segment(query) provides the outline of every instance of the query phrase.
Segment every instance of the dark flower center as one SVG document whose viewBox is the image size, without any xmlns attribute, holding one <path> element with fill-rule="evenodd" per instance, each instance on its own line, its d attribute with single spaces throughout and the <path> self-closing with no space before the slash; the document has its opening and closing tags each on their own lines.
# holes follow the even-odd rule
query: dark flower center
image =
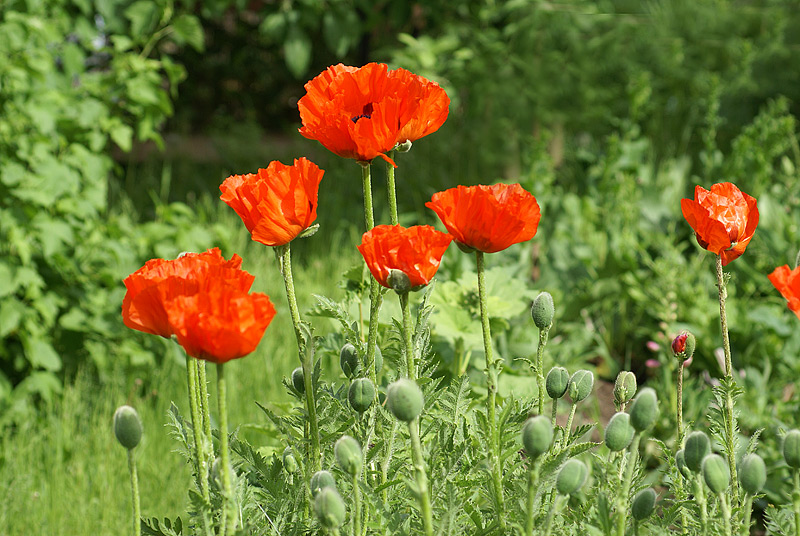
<svg viewBox="0 0 800 536">
<path fill-rule="evenodd" d="M 372 103 L 368 103 L 363 107 L 362 114 L 352 117 L 351 120 L 355 123 L 357 123 L 359 119 L 365 118 L 370 119 L 373 111 L 373 107 Z"/>
</svg>

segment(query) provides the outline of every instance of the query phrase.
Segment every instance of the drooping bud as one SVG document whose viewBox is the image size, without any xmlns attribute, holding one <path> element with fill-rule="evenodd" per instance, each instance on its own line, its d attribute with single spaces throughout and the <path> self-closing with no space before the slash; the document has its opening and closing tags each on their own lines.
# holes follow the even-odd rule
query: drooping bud
<svg viewBox="0 0 800 536">
<path fill-rule="evenodd" d="M 702 465 L 702 472 L 706 484 L 713 493 L 718 494 L 726 490 L 730 482 L 730 474 L 728 466 L 724 459 L 720 456 L 716 454 L 709 454 L 704 459 Z"/>
<path fill-rule="evenodd" d="M 556 489 L 559 494 L 564 495 L 570 495 L 579 491 L 586 481 L 588 477 L 588 469 L 582 461 L 572 458 L 563 464 L 557 475 L 556 484 Z"/>
<path fill-rule="evenodd" d="M 286 471 L 291 474 L 296 472 L 298 469 L 298 465 L 291 447 L 286 447 L 283 453 L 282 458 L 283 466 Z"/>
<path fill-rule="evenodd" d="M 129 450 L 134 448 L 140 443 L 143 430 L 141 420 L 135 409 L 126 405 L 122 405 L 115 411 L 113 419 L 115 436 L 121 445 Z"/>
<path fill-rule="evenodd" d="M 363 458 L 362 452 L 358 441 L 352 437 L 344 434 L 334 445 L 334 452 L 337 462 L 344 472 L 353 476 L 358 474 L 361 470 Z"/>
<path fill-rule="evenodd" d="M 348 393 L 348 397 L 351 407 L 359 413 L 363 413 L 369 408 L 373 401 L 376 393 L 374 385 L 368 378 L 357 378 L 351 384 Z"/>
<path fill-rule="evenodd" d="M 312 497 L 316 497 L 320 490 L 324 488 L 329 487 L 336 489 L 336 483 L 332 474 L 326 470 L 316 471 L 312 477 L 310 483 Z"/>
<path fill-rule="evenodd" d="M 422 392 L 415 382 L 407 378 L 401 378 L 388 386 L 386 394 L 387 398 L 387 406 L 390 412 L 399 420 L 405 422 L 411 422 L 421 413 L 424 401 Z"/>
<path fill-rule="evenodd" d="M 534 460 L 544 453 L 548 451 L 552 442 L 554 433 L 550 420 L 541 415 L 527 419 L 523 426 L 521 434 L 522 438 L 522 442 L 527 455 Z"/>
<path fill-rule="evenodd" d="M 707 455 L 711 453 L 711 447 L 709 438 L 703 431 L 694 431 L 687 436 L 684 448 L 686 465 L 691 471 L 696 473 L 700 471 L 703 460 Z"/>
<path fill-rule="evenodd" d="M 321 526 L 327 529 L 337 529 L 343 524 L 346 514 L 345 506 L 344 502 L 336 489 L 332 487 L 324 487 L 319 490 L 314 500 L 314 512 Z"/>
<path fill-rule="evenodd" d="M 635 374 L 629 371 L 621 371 L 618 375 L 616 379 L 613 393 L 617 406 L 621 406 L 631 400 L 636 393 L 637 387 L 637 382 Z"/>
<path fill-rule="evenodd" d="M 295 389 L 302 394 L 305 392 L 304 374 L 303 373 L 302 367 L 298 367 L 293 370 L 291 377 L 292 384 Z"/>
<path fill-rule="evenodd" d="M 638 521 L 642 521 L 651 515 L 655 509 L 656 495 L 655 491 L 651 488 L 645 488 L 638 492 L 634 497 L 632 504 L 632 516 Z"/>
<path fill-rule="evenodd" d="M 767 478 L 765 462 L 759 455 L 752 453 L 743 457 L 739 465 L 739 477 L 742 488 L 748 494 L 753 496 L 759 493 L 764 487 Z"/>
<path fill-rule="evenodd" d="M 357 350 L 353 344 L 347 343 L 342 348 L 340 352 L 340 366 L 345 375 L 350 378 L 355 375 L 359 368 L 359 362 Z"/>
<path fill-rule="evenodd" d="M 800 468 L 800 430 L 795 429 L 788 431 L 784 438 L 783 445 L 783 456 L 788 466 L 794 469 Z"/>
<path fill-rule="evenodd" d="M 682 361 L 684 360 L 691 359 L 694 353 L 696 345 L 696 340 L 693 334 L 687 331 L 683 331 L 676 336 L 671 345 L 673 352 L 678 359 Z"/>
<path fill-rule="evenodd" d="M 558 399 L 564 396 L 568 388 L 570 376 L 566 368 L 556 366 L 551 369 L 548 374 L 546 380 L 546 391 L 551 399 Z"/>
<path fill-rule="evenodd" d="M 582 401 L 590 395 L 592 391 L 594 380 L 592 372 L 585 370 L 579 370 L 574 373 L 570 379 L 568 387 L 568 393 L 573 402 L 576 403 Z"/>
<path fill-rule="evenodd" d="M 692 479 L 691 472 L 686 464 L 685 459 L 685 453 L 684 449 L 680 449 L 676 454 L 675 459 L 676 465 L 680 473 L 684 478 L 688 479 Z"/>
<path fill-rule="evenodd" d="M 630 424 L 630 417 L 627 413 L 619 412 L 612 416 L 607 425 L 604 432 L 604 441 L 607 447 L 613 452 L 621 451 L 628 447 L 632 440 L 635 432 L 634 428 Z"/>
<path fill-rule="evenodd" d="M 637 431 L 641 432 L 653 425 L 658 416 L 658 402 L 656 392 L 651 387 L 646 387 L 639 391 L 639 393 L 634 399 L 630 408 L 631 424 Z"/>
<path fill-rule="evenodd" d="M 531 315 L 535 325 L 541 330 L 551 328 L 554 316 L 554 303 L 551 294 L 547 292 L 541 292 L 534 301 L 531 308 Z"/>
</svg>

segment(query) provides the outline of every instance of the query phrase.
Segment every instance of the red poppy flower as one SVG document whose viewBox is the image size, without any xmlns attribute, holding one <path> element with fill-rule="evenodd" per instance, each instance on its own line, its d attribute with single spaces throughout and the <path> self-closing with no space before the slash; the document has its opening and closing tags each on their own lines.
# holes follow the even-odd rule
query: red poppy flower
<svg viewBox="0 0 800 536">
<path fill-rule="evenodd" d="M 164 304 L 179 295 L 196 293 L 203 280 L 210 279 L 244 292 L 249 291 L 255 277 L 240 269 L 242 259 L 236 254 L 229 261 L 223 258 L 218 247 L 202 253 L 187 253 L 173 260 L 153 259 L 124 280 L 127 291 L 123 301 L 122 314 L 125 325 L 133 329 L 169 338 L 173 333 Z"/>
<path fill-rule="evenodd" d="M 407 228 L 397 225 L 380 225 L 363 234 L 361 243 L 358 247 L 371 273 L 380 284 L 389 288 L 393 287 L 388 281 L 391 270 L 399 270 L 407 275 L 412 289 L 427 285 L 433 277 L 438 269 L 443 255 L 453 238 L 445 233 L 440 232 L 430 226 L 414 226 Z"/>
<path fill-rule="evenodd" d="M 318 188 L 324 172 L 313 163 L 305 158 L 295 159 L 293 166 L 288 166 L 276 161 L 271 162 L 267 169 L 260 169 L 257 174 L 234 175 L 226 179 L 220 187 L 222 194 L 220 199 L 233 208 L 243 221 L 254 240 L 269 246 L 278 246 L 286 244 L 295 238 L 315 221 L 317 213 Z"/>
<path fill-rule="evenodd" d="M 800 318 L 800 267 L 791 270 L 787 264 L 776 268 L 768 277 L 777 290 L 787 299 L 789 308 Z"/>
<path fill-rule="evenodd" d="M 216 363 L 222 363 L 245 356 L 254 351 L 275 314 L 275 309 L 268 296 L 260 293 L 249 294 L 236 288 L 220 285 L 210 280 L 203 292 L 194 294 L 178 296 L 167 303 L 168 318 L 179 343 L 190 356 Z"/>
<path fill-rule="evenodd" d="M 706 190 L 700 186 L 696 186 L 694 199 L 681 199 L 682 214 L 695 232 L 697 241 L 704 249 L 721 256 L 723 267 L 743 254 L 753 235 L 759 220 L 759 215 L 756 199 L 742 192 L 732 183 L 727 182 L 712 185 L 711 190 Z"/>
<path fill-rule="evenodd" d="M 518 184 L 498 184 L 491 186 L 479 185 L 470 187 L 462 186 L 435 193 L 426 206 L 435 211 L 447 229 L 454 237 L 457 242 L 473 249 L 488 253 L 498 252 L 514 244 L 530 240 L 536 233 L 541 215 L 539 206 L 534 196 L 525 190 Z"/>
<path fill-rule="evenodd" d="M 359 68 L 339 64 L 330 67 L 305 85 L 306 95 L 299 100 L 298 105 L 303 126 L 299 131 L 304 137 L 318 141 L 329 150 L 340 156 L 368 162 L 378 156 L 395 165 L 384 153 L 393 149 L 396 144 L 408 140 L 413 141 L 438 129 L 447 117 L 449 102 L 445 92 L 436 84 L 402 69 L 390 71 L 385 64 L 371 63 Z"/>
</svg>

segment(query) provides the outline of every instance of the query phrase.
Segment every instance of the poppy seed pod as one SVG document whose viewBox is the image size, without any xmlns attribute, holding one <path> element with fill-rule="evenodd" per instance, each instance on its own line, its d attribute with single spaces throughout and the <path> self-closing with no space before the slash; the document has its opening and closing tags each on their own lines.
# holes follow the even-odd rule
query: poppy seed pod
<svg viewBox="0 0 800 536">
<path fill-rule="evenodd" d="M 632 440 L 635 432 L 634 428 L 630 424 L 630 417 L 627 413 L 619 412 L 612 416 L 605 429 L 604 436 L 604 441 L 607 447 L 613 452 L 621 451 L 628 447 Z"/>
<path fill-rule="evenodd" d="M 547 292 L 541 292 L 534 301 L 531 308 L 531 315 L 534 323 L 540 330 L 550 328 L 552 324 L 554 316 L 554 304 L 552 296 Z"/>
<path fill-rule="evenodd" d="M 359 413 L 364 413 L 371 405 L 375 397 L 376 392 L 372 381 L 367 378 L 357 378 L 351 384 L 348 393 L 348 399 L 351 407 Z"/>
<path fill-rule="evenodd" d="M 387 406 L 390 412 L 399 420 L 405 422 L 410 422 L 420 415 L 422 410 L 424 401 L 422 392 L 415 382 L 406 378 L 401 378 L 387 386 Z"/>
<path fill-rule="evenodd" d="M 702 471 L 704 479 L 709 489 L 715 494 L 719 494 L 726 490 L 730 482 L 730 474 L 728 466 L 725 460 L 720 456 L 716 454 L 709 454 L 703 459 L 702 466 Z"/>
<path fill-rule="evenodd" d="M 652 426 L 658 416 L 658 402 L 656 393 L 654 389 L 647 387 L 641 390 L 634 400 L 630 408 L 631 424 L 638 432 L 642 432 Z"/>
<path fill-rule="evenodd" d="M 553 429 L 550 420 L 540 414 L 539 416 L 528 418 L 523 426 L 521 434 L 523 445 L 528 456 L 534 460 L 544 453 L 548 451 L 553 439 Z"/>
<path fill-rule="evenodd" d="M 685 459 L 685 453 L 684 449 L 680 449 L 676 454 L 675 459 L 676 465 L 680 473 L 684 478 L 689 479 L 691 478 L 691 472 L 686 464 Z"/>
<path fill-rule="evenodd" d="M 287 447 L 284 451 L 282 457 L 283 466 L 287 473 L 295 473 L 298 469 L 298 465 L 291 447 Z"/>
<path fill-rule="evenodd" d="M 336 483 L 332 474 L 326 470 L 322 470 L 314 473 L 311 478 L 310 485 L 312 497 L 315 497 L 324 488 L 328 487 L 336 489 Z"/>
<path fill-rule="evenodd" d="M 139 416 L 135 409 L 126 405 L 122 405 L 115 411 L 113 419 L 115 436 L 121 445 L 129 450 L 135 448 L 140 442 L 143 430 L 141 421 Z"/>
<path fill-rule="evenodd" d="M 558 493 L 562 495 L 570 495 L 576 493 L 585 483 L 588 477 L 588 469 L 585 464 L 581 461 L 573 458 L 564 463 L 558 473 L 556 481 L 556 488 Z"/>
<path fill-rule="evenodd" d="M 400 270 L 390 268 L 387 280 L 388 285 L 398 294 L 406 293 L 412 290 L 411 282 L 409 276 Z"/>
<path fill-rule="evenodd" d="M 800 468 L 800 430 L 795 429 L 788 431 L 784 438 L 783 445 L 783 455 L 787 464 L 794 469 Z"/>
<path fill-rule="evenodd" d="M 361 448 L 357 440 L 352 437 L 344 434 L 335 444 L 334 449 L 335 458 L 344 472 L 352 476 L 356 475 L 360 472 L 363 459 Z"/>
<path fill-rule="evenodd" d="M 591 371 L 585 370 L 579 370 L 574 373 L 570 379 L 568 387 L 568 393 L 573 402 L 576 403 L 586 399 L 591 394 L 594 381 L 594 377 Z"/>
<path fill-rule="evenodd" d="M 619 406 L 626 403 L 631 400 L 636 393 L 637 389 L 637 382 L 635 374 L 629 371 L 621 371 L 617 376 L 613 392 L 616 404 Z"/>
<path fill-rule="evenodd" d="M 295 389 L 302 394 L 305 392 L 304 374 L 303 373 L 302 367 L 298 367 L 293 370 L 291 377 L 292 384 Z"/>
<path fill-rule="evenodd" d="M 765 462 L 759 455 L 752 453 L 743 457 L 739 465 L 739 479 L 742 487 L 748 495 L 754 496 L 759 493 L 765 485 L 767 476 Z"/>
<path fill-rule="evenodd" d="M 344 502 L 335 488 L 331 487 L 324 487 L 319 490 L 314 500 L 314 512 L 321 526 L 327 529 L 336 529 L 342 525 L 345 519 L 346 513 Z"/>
<path fill-rule="evenodd" d="M 556 366 L 552 368 L 548 373 L 546 380 L 546 390 L 550 399 L 558 399 L 564 396 L 567 390 L 569 383 L 569 374 L 566 368 Z"/>
<path fill-rule="evenodd" d="M 709 438 L 703 431 L 694 431 L 687 436 L 684 448 L 686 466 L 694 473 L 700 472 L 703 460 L 707 455 L 711 453 L 711 447 Z"/>
<path fill-rule="evenodd" d="M 651 515 L 655 509 L 656 495 L 655 491 L 651 488 L 645 488 L 638 492 L 634 497 L 631 508 L 634 519 L 638 521 L 642 521 Z"/>
<path fill-rule="evenodd" d="M 349 378 L 353 377 L 359 368 L 358 352 L 353 344 L 347 343 L 342 348 L 340 352 L 340 366 L 345 375 Z"/>
</svg>

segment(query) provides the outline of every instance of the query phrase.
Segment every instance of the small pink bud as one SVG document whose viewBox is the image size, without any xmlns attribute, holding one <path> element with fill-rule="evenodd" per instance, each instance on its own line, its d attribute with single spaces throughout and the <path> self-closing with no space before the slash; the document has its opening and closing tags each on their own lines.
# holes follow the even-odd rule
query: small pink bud
<svg viewBox="0 0 800 536">
<path fill-rule="evenodd" d="M 650 351 L 655 352 L 659 351 L 660 347 L 660 345 L 655 341 L 650 341 L 646 342 L 646 346 Z"/>
<path fill-rule="evenodd" d="M 647 359 L 645 363 L 646 367 L 651 368 L 658 368 L 662 365 L 661 364 L 657 359 Z"/>
</svg>

